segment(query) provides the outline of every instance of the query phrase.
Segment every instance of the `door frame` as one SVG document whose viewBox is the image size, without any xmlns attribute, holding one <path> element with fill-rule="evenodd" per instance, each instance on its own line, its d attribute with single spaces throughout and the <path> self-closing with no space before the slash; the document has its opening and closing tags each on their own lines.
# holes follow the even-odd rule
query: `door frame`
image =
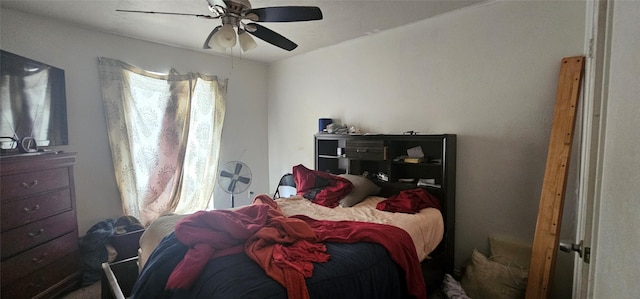
<svg viewBox="0 0 640 299">
<path fill-rule="evenodd" d="M 585 30 L 585 50 L 586 56 L 583 95 L 583 108 L 582 112 L 580 166 L 578 180 L 579 195 L 577 219 L 576 243 L 584 240 L 584 246 L 590 248 L 590 263 L 585 263 L 577 254 L 574 266 L 573 291 L 573 299 L 593 298 L 595 291 L 594 279 L 595 275 L 596 257 L 599 216 L 602 173 L 602 167 L 605 132 L 608 86 L 613 4 L 614 0 L 587 0 Z"/>
</svg>

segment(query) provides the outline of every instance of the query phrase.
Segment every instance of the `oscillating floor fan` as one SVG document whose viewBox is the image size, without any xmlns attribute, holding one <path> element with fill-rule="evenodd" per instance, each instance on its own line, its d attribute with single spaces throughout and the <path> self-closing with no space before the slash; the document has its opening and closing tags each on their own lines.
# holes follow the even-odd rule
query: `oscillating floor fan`
<svg viewBox="0 0 640 299">
<path fill-rule="evenodd" d="M 218 184 L 223 190 L 231 195 L 231 207 L 235 207 L 234 196 L 247 190 L 251 184 L 252 176 L 251 170 L 245 163 L 238 161 L 230 161 L 223 165 L 218 176 Z"/>
</svg>

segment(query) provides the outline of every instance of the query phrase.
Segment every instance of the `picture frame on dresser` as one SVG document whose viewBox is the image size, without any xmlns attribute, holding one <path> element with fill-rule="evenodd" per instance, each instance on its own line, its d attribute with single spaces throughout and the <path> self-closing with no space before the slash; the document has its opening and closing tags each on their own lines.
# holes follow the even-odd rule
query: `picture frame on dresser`
<svg viewBox="0 0 640 299">
<path fill-rule="evenodd" d="M 81 275 L 74 178 L 73 170 L 76 160 L 76 153 L 54 152 L 37 152 L 33 153 L 5 155 L 0 157 L 1 243 L 1 285 L 0 298 L 40 298 L 57 297 L 79 286 Z"/>
</svg>

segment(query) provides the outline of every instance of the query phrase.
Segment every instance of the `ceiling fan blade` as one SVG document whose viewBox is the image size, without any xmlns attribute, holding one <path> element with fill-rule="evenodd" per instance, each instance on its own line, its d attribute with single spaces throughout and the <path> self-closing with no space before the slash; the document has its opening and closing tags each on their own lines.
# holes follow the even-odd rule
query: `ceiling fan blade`
<svg viewBox="0 0 640 299">
<path fill-rule="evenodd" d="M 188 16 L 192 16 L 201 18 L 212 19 L 216 19 L 220 17 L 218 16 L 214 16 L 199 14 L 180 13 L 170 12 L 164 12 L 148 11 L 132 10 L 128 10 L 116 9 L 117 12 L 126 12 L 137 13 L 154 14 L 175 15 Z"/>
<path fill-rule="evenodd" d="M 209 45 L 210 41 L 213 36 L 222 26 L 221 24 L 213 29 L 205 40 L 203 47 L 203 49 L 211 49 L 211 47 Z"/>
<path fill-rule="evenodd" d="M 257 28 L 254 32 L 246 31 L 251 34 L 271 44 L 286 50 L 291 51 L 297 47 L 298 45 L 281 35 L 259 24 L 255 23 L 249 23 Z"/>
<path fill-rule="evenodd" d="M 220 173 L 221 176 L 224 177 L 232 178 L 235 175 L 224 170 L 223 169 Z"/>
<path fill-rule="evenodd" d="M 303 6 L 283 6 L 281 7 L 270 7 L 251 9 L 247 10 L 245 14 L 252 13 L 258 16 L 258 19 L 253 21 L 264 22 L 293 22 L 302 21 L 321 20 L 323 17 L 321 10 L 317 7 Z"/>
</svg>

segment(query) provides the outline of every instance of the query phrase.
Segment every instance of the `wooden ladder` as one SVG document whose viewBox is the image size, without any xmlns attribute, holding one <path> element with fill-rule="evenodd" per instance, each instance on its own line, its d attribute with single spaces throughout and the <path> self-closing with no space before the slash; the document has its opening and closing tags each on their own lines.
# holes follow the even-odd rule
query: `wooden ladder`
<svg viewBox="0 0 640 299">
<path fill-rule="evenodd" d="M 526 299 L 540 299 L 549 297 L 549 286 L 555 266 L 555 260 L 558 247 L 560 229 L 568 169 L 576 117 L 584 66 L 584 56 L 562 58 L 556 103 L 541 196 L 535 234 L 532 249 L 531 261 L 526 294 Z"/>
</svg>

